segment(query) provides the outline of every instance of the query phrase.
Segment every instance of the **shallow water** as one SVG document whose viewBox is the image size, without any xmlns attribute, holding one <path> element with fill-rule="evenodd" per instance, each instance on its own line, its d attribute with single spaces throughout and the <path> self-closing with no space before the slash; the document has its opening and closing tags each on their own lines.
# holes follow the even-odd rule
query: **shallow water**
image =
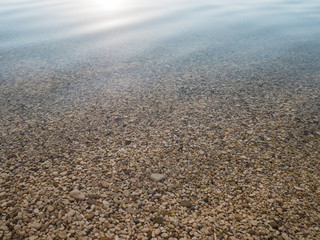
<svg viewBox="0 0 320 240">
<path fill-rule="evenodd" d="M 249 239 L 280 239 L 279 233 L 283 239 L 315 239 L 319 236 L 320 150 L 320 2 L 316 0 L 305 1 L 273 0 L 228 0 L 224 1 L 194 0 L 151 1 L 143 0 L 46 0 L 0 0 L 0 171 L 1 239 L 31 239 L 33 234 L 42 239 L 54 239 L 67 237 L 97 239 L 144 239 L 160 224 L 163 239 L 170 233 L 178 239 L 211 239 L 213 232 L 216 239 Z M 88 196 L 81 203 L 70 199 L 72 189 L 79 189 Z M 152 173 L 166 174 L 163 184 L 153 182 L 150 177 Z M 159 215 L 162 220 L 156 225 L 154 220 Z M 63 213 L 67 209 L 74 210 L 75 214 Z"/>
<path fill-rule="evenodd" d="M 21 74 L 42 74 L 45 69 L 59 71 L 78 67 L 82 69 L 91 66 L 86 70 L 94 72 L 99 68 L 120 67 L 124 71 L 132 64 L 143 75 L 155 67 L 159 73 L 183 71 L 190 68 L 195 69 L 213 68 L 217 66 L 224 66 L 222 72 L 234 69 L 251 68 L 254 74 L 256 68 L 269 69 L 278 68 L 279 64 L 291 68 L 283 74 L 296 74 L 296 69 L 301 74 L 319 72 L 320 46 L 320 3 L 316 1 L 233 1 L 191 1 L 185 0 L 165 1 L 121 0 L 123 1 L 101 0 L 63 1 L 59 0 L 43 1 L 27 0 L 13 1 L 5 0 L 0 2 L 0 48 L 1 82 L 7 82 Z"/>
</svg>

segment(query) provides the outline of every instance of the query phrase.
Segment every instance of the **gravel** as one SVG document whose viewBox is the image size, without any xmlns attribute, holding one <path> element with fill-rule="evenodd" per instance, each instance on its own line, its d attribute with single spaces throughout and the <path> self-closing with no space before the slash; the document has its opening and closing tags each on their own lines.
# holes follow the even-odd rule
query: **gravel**
<svg viewBox="0 0 320 240">
<path fill-rule="evenodd" d="M 60 72 L 52 83 L 49 76 L 42 75 L 32 81 L 24 82 L 23 88 L 16 82 L 7 81 L 1 86 L 0 161 L 0 239 L 225 239 L 317 239 L 320 234 L 320 194 L 319 155 L 320 137 L 319 132 L 320 92 L 319 75 L 315 74 L 307 79 L 292 75 L 262 74 L 251 77 L 251 72 L 235 70 L 231 73 L 203 68 L 199 71 L 185 69 L 169 72 L 162 76 L 158 72 L 141 77 L 132 72 L 119 74 L 106 83 L 100 78 L 87 81 L 93 77 L 83 71 L 81 76 L 69 73 L 62 77 Z M 113 70 L 96 76 L 110 76 Z"/>
</svg>

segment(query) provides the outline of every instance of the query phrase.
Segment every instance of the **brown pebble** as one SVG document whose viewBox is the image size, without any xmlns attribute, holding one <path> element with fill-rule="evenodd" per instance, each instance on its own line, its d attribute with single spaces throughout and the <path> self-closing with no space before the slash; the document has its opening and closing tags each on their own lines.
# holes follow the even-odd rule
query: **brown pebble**
<svg viewBox="0 0 320 240">
<path fill-rule="evenodd" d="M 158 216 L 154 218 L 153 222 L 156 223 L 161 224 L 163 221 L 164 220 L 163 217 L 159 216 Z"/>
<path fill-rule="evenodd" d="M 182 202 L 181 200 L 181 204 L 180 202 L 181 206 L 189 208 L 193 207 L 192 206 L 192 202 L 187 200 L 183 200 Z"/>
</svg>

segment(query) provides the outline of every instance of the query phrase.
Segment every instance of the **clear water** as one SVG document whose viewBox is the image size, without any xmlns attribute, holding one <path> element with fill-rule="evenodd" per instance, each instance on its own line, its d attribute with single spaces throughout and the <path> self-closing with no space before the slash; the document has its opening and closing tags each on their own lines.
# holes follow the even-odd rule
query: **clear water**
<svg viewBox="0 0 320 240">
<path fill-rule="evenodd" d="M 32 0 L 1 0 L 0 5 L 0 75 L 3 83 L 19 75 L 31 72 L 35 75 L 49 69 L 55 71 L 78 68 L 87 68 L 94 72 L 97 68 L 113 69 L 120 66 L 124 69 L 130 66 L 142 72 L 155 68 L 164 74 L 168 71 L 183 71 L 187 69 L 200 69 L 225 66 L 231 70 L 249 68 L 274 69 L 281 63 L 292 69 L 286 74 L 296 74 L 295 68 L 301 74 L 319 71 L 320 50 L 320 2 L 316 0 L 305 1 L 299 0 L 275 0 L 271 1 L 239 0 L 216 1 L 210 0 L 166 0 L 158 1 L 136 0 L 50 0 L 46 1 Z"/>
</svg>

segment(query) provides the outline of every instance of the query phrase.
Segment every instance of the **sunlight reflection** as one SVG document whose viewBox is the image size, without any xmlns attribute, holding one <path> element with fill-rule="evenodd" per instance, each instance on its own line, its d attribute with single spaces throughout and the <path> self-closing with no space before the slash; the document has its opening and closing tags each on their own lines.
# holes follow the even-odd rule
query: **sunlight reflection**
<svg viewBox="0 0 320 240">
<path fill-rule="evenodd" d="M 95 2 L 97 5 L 97 6 L 103 10 L 110 11 L 114 11 L 123 10 L 123 7 L 124 9 L 127 2 L 127 0 L 95 0 Z"/>
</svg>

